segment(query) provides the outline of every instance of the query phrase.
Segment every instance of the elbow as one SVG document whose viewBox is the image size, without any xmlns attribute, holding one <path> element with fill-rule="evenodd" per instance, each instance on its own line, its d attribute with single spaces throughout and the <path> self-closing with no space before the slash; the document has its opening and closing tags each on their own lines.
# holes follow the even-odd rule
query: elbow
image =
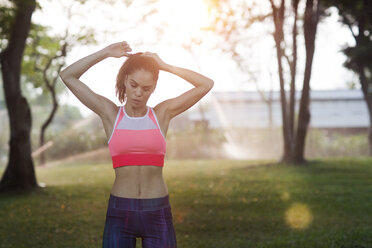
<svg viewBox="0 0 372 248">
<path fill-rule="evenodd" d="M 208 92 L 212 89 L 214 85 L 214 81 L 211 79 L 209 80 L 208 81 Z"/>
<path fill-rule="evenodd" d="M 203 92 L 203 95 L 205 95 L 213 88 L 214 82 L 213 80 L 209 79 L 205 82 L 201 88 Z"/>
<path fill-rule="evenodd" d="M 203 95 L 207 94 L 213 87 L 214 85 L 214 81 L 211 79 L 208 78 L 206 79 L 202 82 L 201 81 L 199 86 L 197 86 L 199 90 L 201 90 L 202 93 L 203 91 Z"/>
<path fill-rule="evenodd" d="M 67 71 L 66 72 L 66 67 L 65 69 L 60 71 L 59 74 L 60 77 L 62 81 L 65 81 L 69 78 L 73 77 L 71 73 Z"/>
<path fill-rule="evenodd" d="M 59 75 L 59 77 L 63 80 L 65 78 L 65 74 L 64 70 L 62 70 L 58 73 Z"/>
</svg>

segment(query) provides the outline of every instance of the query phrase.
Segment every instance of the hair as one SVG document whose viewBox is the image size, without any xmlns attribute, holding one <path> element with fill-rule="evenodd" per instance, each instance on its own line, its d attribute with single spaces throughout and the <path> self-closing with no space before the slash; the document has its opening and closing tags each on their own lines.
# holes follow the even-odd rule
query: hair
<svg viewBox="0 0 372 248">
<path fill-rule="evenodd" d="M 124 62 L 119 71 L 116 78 L 116 84 L 115 91 L 118 98 L 121 103 L 125 102 L 126 94 L 126 88 L 124 83 L 130 73 L 131 74 L 135 72 L 135 71 L 143 69 L 150 72 L 155 80 L 156 82 L 158 79 L 159 71 L 159 67 L 157 63 L 154 58 L 142 56 L 143 52 L 139 52 L 134 54 L 130 54 L 125 62 Z"/>
</svg>

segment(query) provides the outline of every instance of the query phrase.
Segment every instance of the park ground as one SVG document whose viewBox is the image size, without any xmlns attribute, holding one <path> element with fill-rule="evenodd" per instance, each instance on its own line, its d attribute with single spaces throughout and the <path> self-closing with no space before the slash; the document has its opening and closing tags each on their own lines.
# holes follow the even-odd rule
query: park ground
<svg viewBox="0 0 372 248">
<path fill-rule="evenodd" d="M 372 158 L 339 158 L 337 159 L 312 159 L 308 165 L 300 167 L 286 164 L 276 164 L 272 161 L 192 160 L 167 160 L 164 169 L 164 177 L 168 187 L 177 239 L 178 247 L 183 248 L 291 247 L 360 247 L 372 247 Z M 111 163 L 78 162 L 65 162 L 42 168 L 37 166 L 36 171 L 38 182 L 45 184 L 44 188 L 28 193 L 0 195 L 0 248 L 45 247 L 101 247 L 107 203 L 114 178 L 114 173 Z M 141 240 L 137 238 L 137 247 L 141 247 Z"/>
</svg>

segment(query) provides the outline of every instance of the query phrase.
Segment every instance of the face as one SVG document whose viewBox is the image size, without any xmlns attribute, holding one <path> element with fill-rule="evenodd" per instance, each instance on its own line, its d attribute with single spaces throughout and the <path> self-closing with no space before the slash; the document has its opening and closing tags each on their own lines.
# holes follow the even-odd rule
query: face
<svg viewBox="0 0 372 248">
<path fill-rule="evenodd" d="M 142 69 L 136 71 L 131 74 L 129 74 L 127 80 L 125 81 L 126 91 L 127 102 L 136 108 L 146 106 L 148 100 L 151 95 L 155 89 L 156 84 L 156 80 L 154 79 L 152 74 L 148 71 Z"/>
</svg>

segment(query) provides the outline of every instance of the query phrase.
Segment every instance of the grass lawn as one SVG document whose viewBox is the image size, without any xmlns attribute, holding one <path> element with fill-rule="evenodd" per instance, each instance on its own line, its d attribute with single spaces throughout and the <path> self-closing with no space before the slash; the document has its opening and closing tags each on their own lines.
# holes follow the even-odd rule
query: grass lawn
<svg viewBox="0 0 372 248">
<path fill-rule="evenodd" d="M 310 166 L 298 167 L 287 165 L 267 165 L 267 161 L 165 161 L 164 176 L 169 192 L 178 244 L 180 248 L 280 247 L 372 247 L 372 158 L 345 158 L 343 159 L 332 159 L 312 160 Z M 24 248 L 35 247 L 101 247 L 107 203 L 114 176 L 114 172 L 110 163 L 94 163 L 76 164 L 70 163 L 47 168 L 36 168 L 38 182 L 46 183 L 46 187 L 30 193 L 0 195 L 0 247 Z M 137 248 L 142 242 L 137 238 Z"/>
</svg>

